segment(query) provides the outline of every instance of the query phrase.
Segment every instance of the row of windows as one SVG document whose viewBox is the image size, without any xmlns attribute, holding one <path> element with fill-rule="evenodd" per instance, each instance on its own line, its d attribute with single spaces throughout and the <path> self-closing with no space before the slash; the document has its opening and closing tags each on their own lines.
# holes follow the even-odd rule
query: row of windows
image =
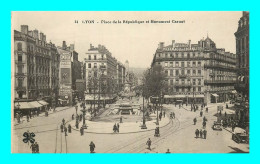
<svg viewBox="0 0 260 164">
<path fill-rule="evenodd" d="M 194 67 L 199 66 L 200 67 L 201 66 L 201 62 L 200 61 L 198 62 L 194 61 L 192 62 L 186 61 L 188 62 L 164 62 L 164 67 L 189 67 L 193 66 Z M 157 64 L 161 64 L 159 61 Z"/>
<path fill-rule="evenodd" d="M 186 72 L 187 75 L 191 75 L 191 71 L 192 71 L 192 75 L 202 75 L 202 71 L 201 70 L 197 70 L 197 72 L 195 69 L 191 70 L 190 69 L 186 70 L 182 69 L 183 70 L 175 70 L 175 76 L 181 75 L 185 75 Z M 170 70 L 165 70 L 165 74 L 169 76 L 174 76 L 174 70 L 172 69 Z"/>
<path fill-rule="evenodd" d="M 91 59 L 96 60 L 97 60 L 97 55 L 93 55 L 93 57 L 92 59 L 92 55 L 88 55 L 88 60 L 93 60 Z M 104 60 L 105 59 L 105 55 L 101 54 L 101 58 L 100 59 Z"/>
<path fill-rule="evenodd" d="M 191 79 L 185 79 L 187 80 L 183 79 L 179 80 L 180 79 L 174 79 L 176 80 L 171 79 L 170 81 L 169 79 L 170 85 L 174 85 L 173 84 L 175 80 L 175 84 L 185 84 L 190 85 L 190 84 L 194 85 L 198 84 L 196 85 L 201 85 L 201 81 L 203 80 L 199 79 L 195 79 L 189 80 Z"/>
<path fill-rule="evenodd" d="M 191 52 L 193 53 L 188 53 L 180 52 L 182 53 L 176 52 L 174 53 L 159 53 L 158 52 L 157 57 L 161 58 L 160 57 L 170 58 L 168 57 L 173 58 L 181 58 L 179 57 L 183 58 L 188 57 L 186 58 L 196 57 L 200 57 L 203 55 L 199 52 L 200 53 Z"/>
<path fill-rule="evenodd" d="M 92 68 L 92 64 L 90 63 L 88 63 L 88 68 Z M 97 63 L 94 63 L 93 68 L 97 68 Z M 105 64 L 103 63 L 101 63 L 101 66 L 105 66 Z"/>
<path fill-rule="evenodd" d="M 201 92 L 202 91 L 202 87 L 198 87 L 186 88 L 178 88 L 172 87 L 174 88 L 168 88 L 168 92 Z"/>
</svg>

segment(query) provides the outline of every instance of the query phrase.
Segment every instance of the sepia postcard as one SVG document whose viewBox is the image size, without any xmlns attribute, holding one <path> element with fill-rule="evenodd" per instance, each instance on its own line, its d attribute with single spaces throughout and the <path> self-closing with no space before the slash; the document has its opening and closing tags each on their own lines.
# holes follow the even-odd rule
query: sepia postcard
<svg viewBox="0 0 260 164">
<path fill-rule="evenodd" d="M 11 16 L 11 119 L 11 147 L 12 153 L 249 153 L 249 11 L 243 11 L 69 11 L 12 11 Z"/>
</svg>

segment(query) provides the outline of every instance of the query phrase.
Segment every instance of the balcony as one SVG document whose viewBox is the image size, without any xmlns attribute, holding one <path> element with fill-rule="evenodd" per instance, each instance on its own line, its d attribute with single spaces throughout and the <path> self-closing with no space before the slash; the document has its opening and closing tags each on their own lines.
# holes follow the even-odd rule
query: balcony
<svg viewBox="0 0 260 164">
<path fill-rule="evenodd" d="M 16 87 L 16 91 L 26 91 L 26 87 L 21 86 L 17 86 L 19 87 Z"/>
<path fill-rule="evenodd" d="M 234 71 L 238 70 L 234 67 L 226 66 L 218 64 L 204 64 L 204 67 L 207 68 L 217 68 L 230 70 Z"/>
<path fill-rule="evenodd" d="M 25 76 L 25 74 L 23 73 L 16 73 L 16 76 Z"/>
<path fill-rule="evenodd" d="M 106 69 L 106 66 L 105 65 L 101 65 L 100 68 L 101 69 Z"/>
<path fill-rule="evenodd" d="M 174 86 L 177 87 L 191 87 L 191 84 L 187 83 L 175 83 Z"/>
<path fill-rule="evenodd" d="M 237 82 L 234 80 L 204 80 L 204 84 L 232 84 Z"/>
<path fill-rule="evenodd" d="M 188 76 L 189 75 L 181 74 L 177 76 L 180 78 L 187 78 Z"/>
<path fill-rule="evenodd" d="M 23 65 L 27 63 L 24 61 L 15 61 L 15 63 L 19 65 Z"/>
</svg>

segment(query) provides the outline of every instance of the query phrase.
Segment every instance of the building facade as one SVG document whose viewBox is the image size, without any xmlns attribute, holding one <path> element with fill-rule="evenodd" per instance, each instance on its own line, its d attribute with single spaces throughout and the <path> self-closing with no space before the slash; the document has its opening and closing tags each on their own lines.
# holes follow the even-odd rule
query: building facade
<svg viewBox="0 0 260 164">
<path fill-rule="evenodd" d="M 151 67 L 158 65 L 162 65 L 166 76 L 166 83 L 167 85 L 163 91 L 165 103 L 172 103 L 177 101 L 181 101 L 188 104 L 193 103 L 198 103 L 221 102 L 226 101 L 232 94 L 236 77 L 236 55 L 228 52 L 223 49 L 217 49 L 215 44 L 208 36 L 206 39 L 202 39 L 196 44 L 191 44 L 190 40 L 186 43 L 176 43 L 174 39 L 171 45 L 165 47 L 163 42 L 160 43 L 157 49 L 152 62 Z"/>
<path fill-rule="evenodd" d="M 106 47 L 102 45 L 98 45 L 98 47 L 95 47 L 90 44 L 90 47 L 84 59 L 85 70 L 86 86 L 86 93 L 91 95 L 95 94 L 100 93 L 104 96 L 102 97 L 109 96 L 113 96 L 121 90 L 122 90 L 125 79 L 125 73 L 126 73 L 124 65 L 117 61 L 117 59 L 112 56 L 111 52 L 108 52 L 110 51 L 106 49 Z"/>
<path fill-rule="evenodd" d="M 59 78 L 57 75 L 59 74 L 59 55 L 56 46 L 50 42 L 48 43 L 46 40 L 46 35 L 45 35 L 37 30 L 29 31 L 28 25 L 21 25 L 21 31 L 14 30 L 14 67 L 15 77 L 14 82 L 15 90 L 14 95 L 15 99 L 24 100 L 30 101 L 38 99 L 42 99 L 47 100 L 49 104 L 53 106 L 58 96 L 58 92 Z"/>
<path fill-rule="evenodd" d="M 235 86 L 236 91 L 238 92 L 238 96 L 236 98 L 236 103 L 235 105 L 238 110 L 237 113 L 239 116 L 240 123 L 245 124 L 243 123 L 249 122 L 249 12 L 247 12 L 243 11 L 242 16 L 238 22 L 238 28 L 234 35 L 235 35 L 236 39 L 236 43 L 237 63 L 237 69 L 238 67 L 237 74 L 237 80 Z"/>
</svg>

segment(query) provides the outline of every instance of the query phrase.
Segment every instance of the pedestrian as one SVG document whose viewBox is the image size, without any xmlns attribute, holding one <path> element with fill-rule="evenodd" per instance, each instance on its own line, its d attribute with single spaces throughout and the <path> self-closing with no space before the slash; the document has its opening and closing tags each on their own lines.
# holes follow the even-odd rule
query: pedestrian
<svg viewBox="0 0 260 164">
<path fill-rule="evenodd" d="M 200 138 L 202 138 L 203 133 L 202 128 L 199 132 Z"/>
<path fill-rule="evenodd" d="M 175 120 L 175 113 L 173 111 L 172 115 L 173 113 L 173 117 Z"/>
<path fill-rule="evenodd" d="M 74 120 L 74 114 L 72 114 L 72 120 Z"/>
<path fill-rule="evenodd" d="M 84 130 L 82 126 L 80 129 L 81 136 L 85 135 L 84 134 Z"/>
<path fill-rule="evenodd" d="M 123 123 L 122 119 L 122 115 L 120 118 L 120 123 Z"/>
<path fill-rule="evenodd" d="M 67 136 L 67 127 L 65 125 L 64 128 L 65 136 Z"/>
<path fill-rule="evenodd" d="M 77 130 L 79 127 L 79 123 L 76 119 L 76 121 L 75 125 Z"/>
<path fill-rule="evenodd" d="M 30 120 L 32 117 L 32 111 L 30 111 L 29 114 Z"/>
<path fill-rule="evenodd" d="M 208 114 L 208 107 L 206 107 L 206 111 Z"/>
<path fill-rule="evenodd" d="M 226 104 L 226 109 L 228 109 L 228 104 Z"/>
<path fill-rule="evenodd" d="M 204 112 L 200 111 L 200 117 L 202 117 L 203 113 Z"/>
<path fill-rule="evenodd" d="M 207 130 L 206 129 L 203 131 L 204 137 L 205 140 L 207 135 Z"/>
<path fill-rule="evenodd" d="M 80 114 L 79 120 L 81 123 L 82 119 L 82 114 Z"/>
<path fill-rule="evenodd" d="M 204 129 L 206 126 L 206 121 L 202 121 L 204 122 L 202 124 Z"/>
<path fill-rule="evenodd" d="M 63 125 L 65 125 L 65 121 L 64 117 L 62 121 Z"/>
<path fill-rule="evenodd" d="M 150 137 L 146 143 L 147 146 L 148 144 L 148 149 L 151 150 L 151 145 L 152 141 L 150 139 Z"/>
<path fill-rule="evenodd" d="M 27 115 L 27 122 L 29 122 L 29 115 Z"/>
<path fill-rule="evenodd" d="M 195 126 L 197 121 L 196 117 L 193 119 L 194 124 Z"/>
<path fill-rule="evenodd" d="M 160 113 L 159 115 L 159 119 L 161 122 L 162 114 L 163 113 Z"/>
<path fill-rule="evenodd" d="M 63 124 L 60 125 L 61 132 L 63 132 Z"/>
<path fill-rule="evenodd" d="M 89 147 L 90 145 L 90 153 L 94 153 L 95 145 L 93 142 L 94 141 L 91 141 Z"/>
<path fill-rule="evenodd" d="M 115 133 L 117 132 L 117 127 L 116 122 L 113 127 L 114 134 Z"/>
<path fill-rule="evenodd" d="M 68 128 L 68 132 L 71 133 L 71 125 L 69 123 Z"/>
<path fill-rule="evenodd" d="M 32 151 L 32 153 L 36 153 L 35 148 L 35 144 L 33 142 L 30 147 Z"/>
<path fill-rule="evenodd" d="M 117 131 L 119 134 L 119 127 L 120 127 L 118 122 L 117 125 Z"/>
<path fill-rule="evenodd" d="M 163 115 L 165 119 L 166 112 L 164 110 Z"/>
<path fill-rule="evenodd" d="M 203 118 L 203 122 L 206 122 L 207 120 L 205 116 Z"/>
<path fill-rule="evenodd" d="M 39 146 L 37 142 L 35 142 L 35 153 L 39 153 Z"/>
<path fill-rule="evenodd" d="M 168 148 L 166 153 L 171 153 L 169 149 Z"/>
<path fill-rule="evenodd" d="M 197 128 L 195 131 L 196 138 L 200 137 L 199 136 L 199 130 Z"/>
</svg>

